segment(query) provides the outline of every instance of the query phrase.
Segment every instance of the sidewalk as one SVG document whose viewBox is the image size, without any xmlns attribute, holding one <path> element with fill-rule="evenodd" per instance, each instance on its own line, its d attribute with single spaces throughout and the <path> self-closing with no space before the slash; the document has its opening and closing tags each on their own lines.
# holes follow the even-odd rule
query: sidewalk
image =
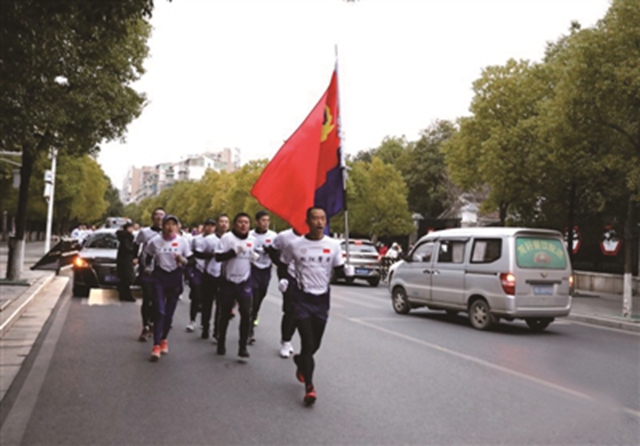
<svg viewBox="0 0 640 446">
<path fill-rule="evenodd" d="M 622 295 L 609 293 L 597 293 L 577 290 L 572 300 L 572 308 L 568 319 L 603 326 L 637 332 L 640 333 L 640 296 L 632 296 L 632 317 L 629 319 L 622 318 L 622 305 L 623 299 Z"/>
</svg>

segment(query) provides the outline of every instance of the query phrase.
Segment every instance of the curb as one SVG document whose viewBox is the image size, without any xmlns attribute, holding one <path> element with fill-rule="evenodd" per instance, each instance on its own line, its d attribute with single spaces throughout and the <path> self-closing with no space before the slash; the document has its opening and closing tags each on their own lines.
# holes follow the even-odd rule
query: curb
<svg viewBox="0 0 640 446">
<path fill-rule="evenodd" d="M 611 328 L 614 328 L 637 333 L 640 333 L 640 322 L 632 322 L 622 319 L 608 318 L 577 313 L 571 313 L 565 319 Z"/>
<path fill-rule="evenodd" d="M 32 287 L 33 290 L 29 289 L 13 302 L 20 305 L 3 320 L 0 326 L 0 340 L 7 333 L 12 326 L 26 310 L 33 300 L 56 276 L 54 272 L 49 273 L 42 278 L 37 280 Z M 23 298 L 26 294 L 27 298 Z"/>
</svg>

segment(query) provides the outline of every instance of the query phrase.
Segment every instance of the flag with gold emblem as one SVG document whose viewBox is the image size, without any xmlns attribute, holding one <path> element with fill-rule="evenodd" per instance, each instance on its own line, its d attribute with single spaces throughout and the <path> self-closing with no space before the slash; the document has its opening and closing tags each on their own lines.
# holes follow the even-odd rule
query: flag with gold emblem
<svg viewBox="0 0 640 446">
<path fill-rule="evenodd" d="M 343 208 L 345 203 L 341 143 L 339 131 L 339 110 L 337 73 L 334 69 L 329 87 L 304 121 L 279 150 L 267 166 L 252 188 L 251 193 L 265 208 L 287 221 L 298 232 L 304 234 L 308 229 L 305 222 L 307 209 L 312 206 L 319 206 L 325 209 L 329 219 Z"/>
</svg>

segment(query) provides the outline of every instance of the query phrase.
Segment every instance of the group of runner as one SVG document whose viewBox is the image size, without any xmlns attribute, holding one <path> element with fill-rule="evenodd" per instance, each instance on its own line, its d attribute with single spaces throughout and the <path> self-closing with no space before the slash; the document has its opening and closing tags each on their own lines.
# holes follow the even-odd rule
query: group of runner
<svg viewBox="0 0 640 446">
<path fill-rule="evenodd" d="M 245 212 L 237 213 L 231 223 L 226 213 L 205 221 L 201 233 L 192 238 L 180 233 L 180 220 L 159 207 L 152 212 L 153 224 L 140 230 L 135 241 L 140 248 L 139 267 L 143 297 L 141 311 L 143 330 L 139 337 L 140 342 L 153 337 L 151 360 L 155 362 L 168 352 L 168 338 L 177 304 L 182 292 L 185 276 L 190 288 L 190 321 L 185 330 L 195 332 L 197 313 L 201 314 L 201 337 L 207 340 L 210 336 L 217 344 L 217 355 L 225 355 L 228 324 L 236 305 L 240 314 L 238 356 L 244 360 L 250 356 L 248 346 L 255 342 L 255 331 L 259 321 L 259 311 L 268 289 L 274 264 L 278 275 L 278 288 L 283 297 L 282 307 L 280 357 L 287 358 L 292 355 L 296 366 L 296 378 L 305 385 L 304 403 L 310 405 L 316 401 L 317 395 L 313 382 L 314 356 L 320 346 L 328 318 L 330 303 L 330 283 L 332 275 L 339 278 L 354 275 L 353 267 L 344 264 L 338 241 L 325 235 L 327 220 L 325 210 L 319 207 L 312 207 L 307 210 L 306 220 L 309 231 L 304 236 L 290 229 L 277 233 L 269 229 L 270 219 L 266 210 L 255 214 L 255 225 L 251 230 L 251 217 Z M 295 355 L 292 338 L 297 328 L 300 338 L 301 351 Z"/>
</svg>

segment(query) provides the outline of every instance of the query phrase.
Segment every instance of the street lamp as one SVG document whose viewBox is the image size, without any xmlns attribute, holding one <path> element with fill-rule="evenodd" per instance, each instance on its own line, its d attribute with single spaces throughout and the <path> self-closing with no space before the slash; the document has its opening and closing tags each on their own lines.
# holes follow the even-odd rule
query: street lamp
<svg viewBox="0 0 640 446">
<path fill-rule="evenodd" d="M 45 241 L 44 254 L 48 253 L 50 249 L 50 244 L 52 228 L 53 210 L 55 187 L 55 182 L 57 158 L 58 151 L 56 148 L 52 148 L 49 153 L 49 157 L 52 162 L 50 171 L 45 171 L 44 183 L 45 182 L 44 196 L 48 203 L 47 219 Z"/>
</svg>

